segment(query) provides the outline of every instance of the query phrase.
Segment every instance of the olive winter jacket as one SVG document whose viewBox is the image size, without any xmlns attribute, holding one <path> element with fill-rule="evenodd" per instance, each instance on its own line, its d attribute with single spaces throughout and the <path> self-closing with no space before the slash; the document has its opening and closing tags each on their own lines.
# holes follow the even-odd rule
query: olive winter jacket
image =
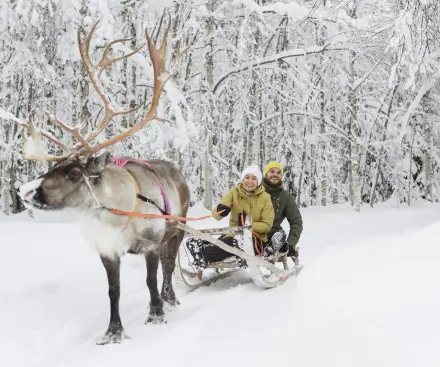
<svg viewBox="0 0 440 367">
<path fill-rule="evenodd" d="M 251 216 L 253 221 L 252 228 L 261 238 L 265 243 L 268 239 L 266 234 L 271 230 L 274 219 L 274 210 L 272 204 L 270 195 L 266 192 L 263 185 L 258 186 L 253 193 L 248 193 L 244 190 L 243 185 L 239 183 L 223 196 L 220 203 L 231 207 L 229 226 L 238 226 L 238 215 L 243 209 L 246 213 L 246 215 Z M 215 219 L 219 220 L 223 218 L 218 214 Z M 213 214 L 217 211 L 217 207 L 213 209 Z"/>
</svg>

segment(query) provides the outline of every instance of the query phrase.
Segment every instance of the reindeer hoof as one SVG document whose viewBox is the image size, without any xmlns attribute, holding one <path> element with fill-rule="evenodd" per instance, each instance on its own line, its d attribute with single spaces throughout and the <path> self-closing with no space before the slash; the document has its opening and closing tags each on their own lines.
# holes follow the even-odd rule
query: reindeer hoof
<svg viewBox="0 0 440 367">
<path fill-rule="evenodd" d="M 125 333 L 126 332 L 122 329 L 118 330 L 115 330 L 107 331 L 105 335 L 96 343 L 97 345 L 118 344 L 122 342 L 122 341 L 126 339 L 130 339 L 130 337 Z"/>
<path fill-rule="evenodd" d="M 178 306 L 179 304 L 180 306 L 180 301 L 176 298 L 169 300 L 165 300 L 166 306 L 169 308 L 173 308 Z"/>
<path fill-rule="evenodd" d="M 174 307 L 180 305 L 180 302 L 175 295 L 173 291 L 172 293 L 162 293 L 161 295 L 161 299 L 168 305 Z"/>
<path fill-rule="evenodd" d="M 170 312 L 172 312 L 179 304 L 180 306 L 180 301 L 179 303 L 178 301 L 174 303 L 164 302 L 164 304 L 163 306 L 165 311 Z"/>
<path fill-rule="evenodd" d="M 146 324 L 166 324 L 167 322 L 164 317 L 164 315 L 151 315 L 151 313 L 148 317 L 148 318 L 145 323 Z"/>
</svg>

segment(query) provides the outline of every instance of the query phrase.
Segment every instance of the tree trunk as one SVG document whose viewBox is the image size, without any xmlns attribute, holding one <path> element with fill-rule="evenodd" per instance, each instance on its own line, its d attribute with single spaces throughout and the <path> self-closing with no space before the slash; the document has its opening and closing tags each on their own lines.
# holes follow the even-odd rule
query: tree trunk
<svg viewBox="0 0 440 367">
<path fill-rule="evenodd" d="M 213 163 L 212 159 L 213 153 L 213 139 L 212 135 L 214 123 L 213 119 L 214 111 L 212 89 L 214 78 L 213 51 L 213 39 L 214 19 L 210 16 L 207 21 L 208 38 L 207 51 L 205 55 L 206 63 L 206 78 L 210 88 L 208 92 L 210 94 L 209 99 L 209 114 L 207 120 L 207 125 L 205 128 L 207 132 L 207 138 L 205 156 L 205 166 L 204 170 L 205 174 L 204 201 L 204 205 L 206 209 L 211 210 L 213 201 Z M 212 12 L 215 6 L 215 2 L 213 1 L 209 4 Z"/>
<path fill-rule="evenodd" d="M 122 64 L 121 73 L 121 81 L 124 88 L 124 95 L 121 104 L 122 109 L 132 109 L 136 107 L 136 84 L 137 80 L 136 76 L 137 70 L 135 61 L 130 63 L 128 59 L 124 59 Z M 135 1 L 125 2 L 122 12 L 122 19 L 123 27 L 131 40 L 130 47 L 134 50 L 137 46 L 136 18 L 134 15 L 136 11 L 135 7 L 136 3 Z M 123 128 L 127 128 L 133 126 L 135 117 L 134 113 L 127 115 L 123 115 L 121 124 Z M 127 149 L 131 149 L 130 145 Z M 129 63 L 131 67 L 129 69 Z"/>
<path fill-rule="evenodd" d="M 307 145 L 306 140 L 307 127 L 304 128 L 303 137 L 303 150 L 301 162 L 301 168 L 299 176 L 298 185 L 297 200 L 297 202 L 298 208 L 301 204 L 302 183 L 306 162 L 306 149 Z"/>
<path fill-rule="evenodd" d="M 412 135 L 411 146 L 410 145 L 409 156 L 409 164 L 408 183 L 408 206 L 411 206 L 411 196 L 412 178 L 412 162 L 414 139 L 415 135 L 413 131 Z"/>
<path fill-rule="evenodd" d="M 434 112 L 431 105 L 430 97 L 431 93 L 428 91 L 425 95 L 423 101 L 423 108 L 425 115 L 423 128 L 424 128 L 425 147 L 424 156 L 424 177 L 425 199 L 429 201 L 434 201 L 433 190 L 433 168 L 435 163 L 432 151 L 434 143 L 433 138 L 433 131 L 432 120 L 431 116 Z"/>
<path fill-rule="evenodd" d="M 10 214 L 10 185 L 9 172 L 3 165 L 2 176 L 2 204 L 3 212 L 6 216 Z"/>
<path fill-rule="evenodd" d="M 204 203 L 204 207 L 209 210 L 212 210 L 213 200 L 213 169 L 212 158 L 213 148 L 212 137 L 211 132 L 208 132 L 207 141 L 207 147 L 205 153 L 205 184 Z"/>
<path fill-rule="evenodd" d="M 254 128 L 251 123 L 248 125 L 247 134 L 246 155 L 246 159 L 245 166 L 250 166 L 253 162 L 253 152 L 254 132 Z"/>
<path fill-rule="evenodd" d="M 361 201 L 360 182 L 360 145 L 356 142 L 360 139 L 361 131 L 359 124 L 360 122 L 357 120 L 359 107 L 359 103 L 356 92 L 354 89 L 354 83 L 356 76 L 356 72 L 355 59 L 356 55 L 354 51 L 350 50 L 348 53 L 348 74 L 349 91 L 348 98 L 348 125 L 350 133 L 349 136 L 351 140 L 350 145 L 350 163 L 349 172 L 350 194 L 353 207 L 358 213 L 360 210 Z M 355 1 L 349 15 L 354 19 L 357 19 L 356 10 L 357 5 Z"/>
<path fill-rule="evenodd" d="M 2 162 L 1 181 L 1 186 L 2 192 L 1 190 L 2 206 L 3 212 L 6 216 L 10 214 L 10 189 L 11 189 L 10 185 L 11 181 L 10 172 L 10 159 L 8 158 L 7 160 Z M 4 144 L 6 147 L 9 143 L 11 128 L 11 123 L 9 123 L 4 125 L 2 133 L 2 136 L 4 140 Z"/>
<path fill-rule="evenodd" d="M 371 190 L 370 194 L 369 205 L 373 208 L 378 180 L 382 163 L 382 158 L 385 151 L 383 144 L 379 151 L 377 160 L 376 161 L 375 173 L 373 177 Z M 397 89 L 397 84 L 393 89 L 391 93 L 387 114 L 386 114 L 384 123 L 382 139 L 382 144 L 385 142 L 387 135 L 389 121 L 391 117 L 392 106 L 393 104 Z M 411 155 L 410 156 L 410 160 L 412 160 Z M 411 162 L 410 164 L 410 171 L 411 169 Z M 382 105 L 379 107 L 382 108 Z"/>
<path fill-rule="evenodd" d="M 76 120 L 72 125 L 74 126 L 79 123 L 84 127 L 84 133 L 91 122 L 91 113 L 88 106 L 89 100 L 89 84 L 87 78 L 85 69 L 80 61 L 77 64 L 77 70 L 79 70 L 78 86 L 77 109 L 76 114 L 72 114 Z M 89 4 L 88 0 L 82 0 L 82 5 L 80 10 L 81 18 L 81 23 L 84 24 L 86 17 L 90 16 L 90 13 L 88 5 Z"/>
<path fill-rule="evenodd" d="M 319 106 L 320 112 L 320 134 L 318 146 L 319 154 L 318 160 L 319 162 L 317 167 L 320 180 L 321 206 L 327 206 L 327 174 L 326 170 L 327 166 L 327 153 L 325 137 L 326 130 L 325 127 L 325 110 L 324 89 L 324 85 L 323 78 L 320 78 Z"/>
<path fill-rule="evenodd" d="M 319 53 L 318 80 L 317 85 L 319 89 L 318 94 L 318 105 L 320 116 L 319 124 L 320 128 L 320 132 L 318 140 L 318 152 L 316 162 L 317 174 L 319 178 L 318 186 L 319 185 L 320 202 L 322 206 L 327 206 L 327 174 L 326 170 L 327 166 L 327 152 L 325 138 L 326 129 L 325 128 L 325 99 L 324 90 L 325 86 L 324 79 L 325 68 L 324 61 L 324 55 Z M 315 33 L 316 41 L 318 46 L 323 46 L 327 37 L 325 29 L 319 22 L 315 22 Z"/>
</svg>

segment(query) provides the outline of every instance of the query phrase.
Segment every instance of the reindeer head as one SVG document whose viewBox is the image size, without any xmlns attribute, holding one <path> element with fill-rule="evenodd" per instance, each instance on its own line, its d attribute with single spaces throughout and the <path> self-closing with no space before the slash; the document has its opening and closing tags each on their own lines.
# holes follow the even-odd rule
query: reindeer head
<svg viewBox="0 0 440 367">
<path fill-rule="evenodd" d="M 95 129 L 85 136 L 81 134 L 83 127 L 79 125 L 72 127 L 63 122 L 54 115 L 48 114 L 51 122 L 70 134 L 77 140 L 76 144 L 70 147 L 66 145 L 48 132 L 37 128 L 33 125 L 31 115 L 27 123 L 21 122 L 30 134 L 25 143 L 23 158 L 37 160 L 54 161 L 58 162 L 52 169 L 35 180 L 23 185 L 20 189 L 20 195 L 26 205 L 46 210 L 58 210 L 69 207 L 76 207 L 87 206 L 92 195 L 90 184 L 98 182 L 110 158 L 109 152 L 96 158 L 96 153 L 117 143 L 140 130 L 152 120 L 163 120 L 154 116 L 160 97 L 165 85 L 169 79 L 177 70 L 180 57 L 187 49 L 176 53 L 173 69 L 169 74 L 165 67 L 165 60 L 167 41 L 171 19 L 164 32 L 164 39 L 160 47 L 156 48 L 146 30 L 147 44 L 154 71 L 154 87 L 152 100 L 149 108 L 139 122 L 124 132 L 105 141 L 94 145 L 94 141 L 115 116 L 132 113 L 140 109 L 144 104 L 129 110 L 119 110 L 113 106 L 101 82 L 101 75 L 109 66 L 118 61 L 125 59 L 138 52 L 142 47 L 126 55 L 113 58 L 109 57 L 109 52 L 112 46 L 117 43 L 127 41 L 127 39 L 121 39 L 110 42 L 103 52 L 102 58 L 98 63 L 94 64 L 89 54 L 90 42 L 97 25 L 97 22 L 83 40 L 78 30 L 78 41 L 79 49 L 84 66 L 91 83 L 104 105 L 104 113 L 102 119 L 97 125 Z M 60 156 L 49 155 L 41 146 L 43 136 L 63 149 L 64 153 Z"/>
<path fill-rule="evenodd" d="M 36 179 L 21 186 L 19 194 L 25 205 L 29 207 L 45 210 L 60 210 L 66 208 L 86 208 L 95 204 L 91 187 L 91 185 L 96 185 L 99 181 L 104 170 L 110 160 L 110 153 L 105 153 L 97 157 L 92 157 L 85 161 L 77 157 L 70 157 L 63 160 L 58 163 L 49 171 Z"/>
</svg>

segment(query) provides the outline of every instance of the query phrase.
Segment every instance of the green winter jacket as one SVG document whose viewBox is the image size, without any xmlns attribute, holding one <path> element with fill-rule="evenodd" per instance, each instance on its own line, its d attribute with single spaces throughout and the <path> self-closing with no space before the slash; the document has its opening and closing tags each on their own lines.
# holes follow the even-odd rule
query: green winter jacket
<svg viewBox="0 0 440 367">
<path fill-rule="evenodd" d="M 266 193 L 263 185 L 259 185 L 253 193 L 249 194 L 245 191 L 241 183 L 232 188 L 229 192 L 222 197 L 220 203 L 231 207 L 229 226 L 238 226 L 238 214 L 243 210 L 252 217 L 253 221 L 252 228 L 261 238 L 265 243 L 268 239 L 267 234 L 272 227 L 274 219 L 274 210 L 272 204 L 270 195 Z M 218 220 L 224 218 L 219 215 L 213 217 Z M 217 206 L 213 210 L 213 215 L 217 210 Z M 230 204 L 232 203 L 235 203 L 239 205 Z"/>
<path fill-rule="evenodd" d="M 281 183 L 275 187 L 271 185 L 264 177 L 263 182 L 266 191 L 270 194 L 272 203 L 275 213 L 275 217 L 272 229 L 277 230 L 281 229 L 281 223 L 287 218 L 290 225 L 290 229 L 287 241 L 290 246 L 295 247 L 299 240 L 303 229 L 302 217 L 293 197 L 288 191 L 284 190 Z"/>
</svg>

